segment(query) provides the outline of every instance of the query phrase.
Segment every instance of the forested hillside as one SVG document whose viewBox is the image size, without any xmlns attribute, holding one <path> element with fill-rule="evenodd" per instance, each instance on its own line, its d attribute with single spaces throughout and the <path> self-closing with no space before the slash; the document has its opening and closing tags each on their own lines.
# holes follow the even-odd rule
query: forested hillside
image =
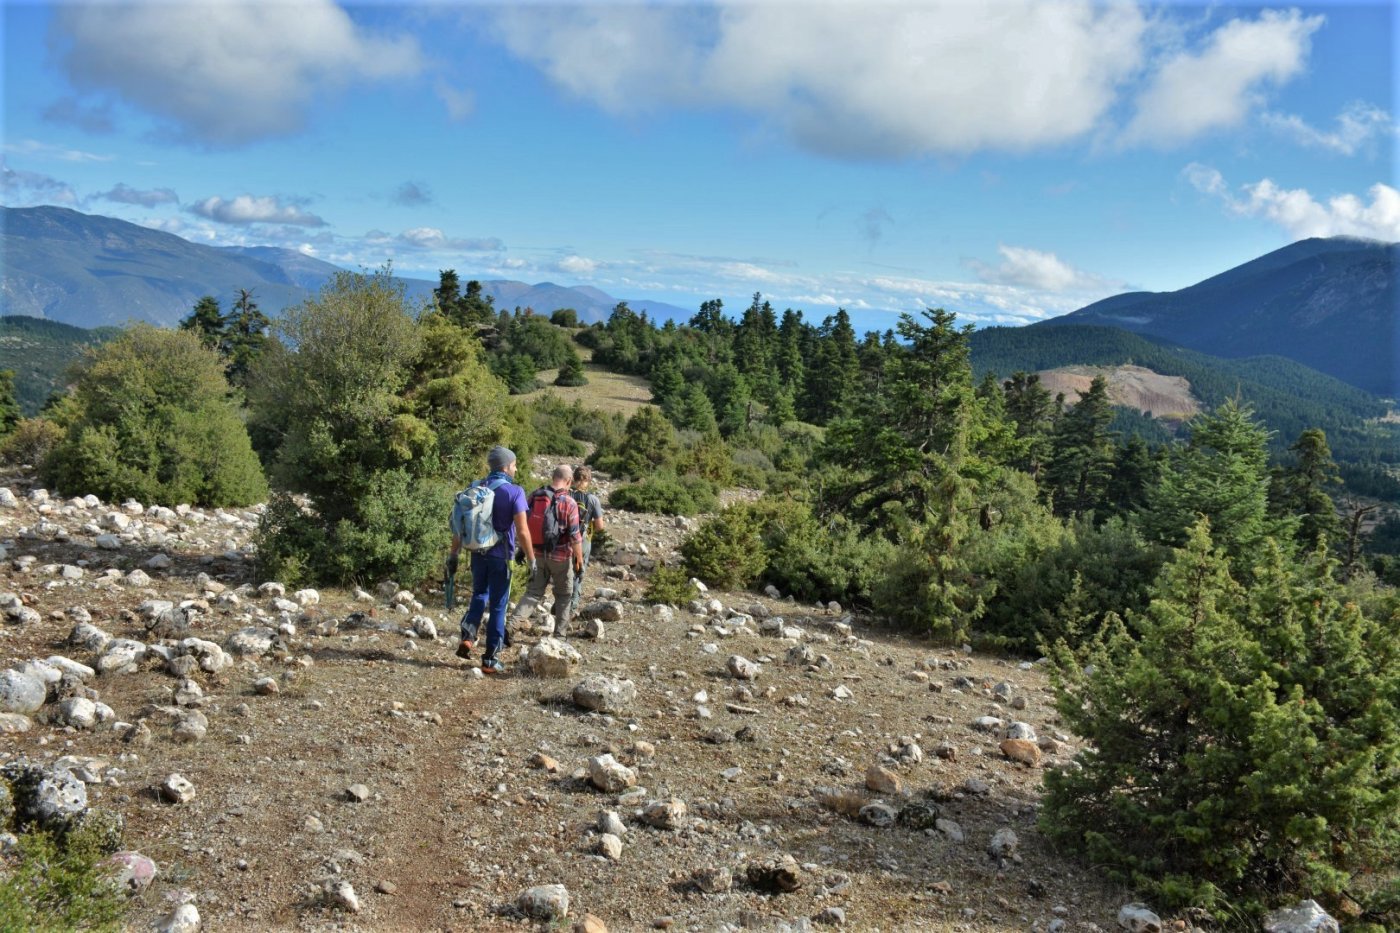
<svg viewBox="0 0 1400 933">
<path fill-rule="evenodd" d="M 988 328 L 973 332 L 969 340 L 973 365 L 978 374 L 994 373 L 1004 376 L 1020 370 L 1031 372 L 1078 364 L 1108 366 L 1134 363 L 1165 375 L 1186 377 L 1199 401 L 1212 408 L 1237 395 L 1248 401 L 1273 434 L 1270 443 L 1273 451 L 1283 451 L 1306 427 L 1325 429 L 1334 455 L 1343 462 L 1363 464 L 1400 463 L 1400 434 L 1394 426 L 1376 423 L 1389 412 L 1389 404 L 1367 392 L 1304 365 L 1278 356 L 1223 359 L 1117 328 L 1086 325 L 1072 327 L 1034 325 L 1022 328 Z"/>
<path fill-rule="evenodd" d="M 120 328 L 108 327 L 88 330 L 57 322 L 22 316 L 0 316 L 0 370 L 10 370 L 16 373 L 15 384 L 17 400 L 24 415 L 33 415 L 53 393 L 62 388 L 66 371 L 81 355 L 85 349 L 105 342 L 120 332 Z"/>
</svg>

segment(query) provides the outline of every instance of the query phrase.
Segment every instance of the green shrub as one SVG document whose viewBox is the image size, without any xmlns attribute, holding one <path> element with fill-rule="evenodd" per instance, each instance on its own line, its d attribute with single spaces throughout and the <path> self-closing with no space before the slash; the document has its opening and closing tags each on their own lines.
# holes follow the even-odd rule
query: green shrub
<svg viewBox="0 0 1400 933">
<path fill-rule="evenodd" d="M 1208 523 L 1202 519 L 1158 578 L 1149 607 L 1125 626 L 1112 619 L 1078 657 L 1063 641 L 1055 650 L 1057 707 L 1068 728 L 1088 741 L 1077 770 L 1049 770 L 1041 825 L 1049 835 L 1172 908 L 1185 905 L 1249 911 L 1306 896 L 1325 901 L 1359 889 L 1354 882 L 1395 872 L 1400 839 L 1400 617 L 1374 622 L 1344 598 L 1324 553 L 1295 567 L 1271 539 L 1247 589 L 1232 579 L 1227 552 L 1213 549 Z"/>
<path fill-rule="evenodd" d="M 717 494 L 712 484 L 700 477 L 677 477 L 674 473 L 666 472 L 648 478 L 640 482 L 613 488 L 608 504 L 613 508 L 628 511 L 690 516 L 714 510 L 718 505 Z"/>
<path fill-rule="evenodd" d="M 986 608 L 977 629 L 996 644 L 1026 652 L 1037 652 L 1063 638 L 1074 648 L 1080 638 L 1089 636 L 1108 612 L 1124 616 L 1147 607 L 1149 590 L 1167 555 L 1166 549 L 1146 543 L 1138 532 L 1116 517 L 1097 529 L 1089 519 L 1081 519 L 1060 534 L 1041 539 L 1022 548 L 1010 548 L 979 563 L 979 569 L 995 579 L 995 592 L 986 599 Z M 1088 631 L 1072 632 L 1065 627 L 1070 620 L 1061 610 L 1075 590 L 1077 613 L 1093 623 Z"/>
<path fill-rule="evenodd" d="M 644 601 L 651 604 L 663 604 L 682 605 L 699 596 L 699 592 L 691 582 L 688 575 L 683 568 L 660 563 L 654 570 L 649 580 L 644 596 Z"/>
<path fill-rule="evenodd" d="M 604 472 L 627 479 L 638 479 L 650 476 L 658 471 L 674 465 L 677 452 L 677 442 L 674 428 L 661 412 L 651 405 L 639 409 L 628 419 L 621 438 L 616 445 L 600 446 L 591 462 Z"/>
<path fill-rule="evenodd" d="M 128 901 L 126 893 L 118 888 L 110 878 L 111 865 L 103 861 L 104 854 L 94 839 L 75 837 L 62 846 L 47 833 L 22 833 L 16 850 L 0 859 L 0 933 L 29 933 L 33 931 L 79 930 L 114 931 L 122 929 Z"/>
<path fill-rule="evenodd" d="M 737 589 L 747 587 L 757 579 L 767 566 L 768 556 L 762 542 L 763 520 L 758 510 L 748 505 L 735 505 L 726 508 L 703 524 L 682 542 L 681 549 L 686 571 L 706 583 L 724 589 Z"/>
<path fill-rule="evenodd" d="M 768 512 L 762 538 L 769 559 L 760 579 L 803 601 L 816 602 L 838 601 L 845 605 L 867 605 L 880 568 L 888 561 L 892 547 L 876 536 L 862 535 L 859 529 L 839 515 L 819 522 L 805 505 L 793 502 L 783 509 Z"/>
<path fill-rule="evenodd" d="M 578 317 L 576 310 L 571 308 L 561 308 L 554 311 L 550 317 L 550 322 L 555 325 L 561 327 L 574 328 L 579 326 Z"/>
<path fill-rule="evenodd" d="M 560 368 L 555 380 L 554 385 L 562 387 L 576 387 L 588 384 L 588 380 L 581 361 L 576 353 L 568 358 Z"/>
<path fill-rule="evenodd" d="M 65 432 L 59 425 L 45 418 L 39 417 L 30 419 L 22 419 L 11 434 L 0 441 L 0 461 L 10 465 L 24 464 L 39 465 L 63 439 Z"/>
<path fill-rule="evenodd" d="M 78 369 L 66 433 L 40 467 L 46 483 L 70 494 L 93 494 L 110 501 L 132 498 L 145 502 L 192 503 L 209 506 L 249 505 L 267 496 L 266 482 L 228 388 L 220 356 L 203 346 L 194 334 L 140 324 L 96 350 Z"/>
<path fill-rule="evenodd" d="M 733 473 L 731 453 L 727 444 L 718 434 L 694 435 L 681 454 L 677 464 L 677 472 L 701 477 L 723 487 L 731 482 Z"/>
</svg>

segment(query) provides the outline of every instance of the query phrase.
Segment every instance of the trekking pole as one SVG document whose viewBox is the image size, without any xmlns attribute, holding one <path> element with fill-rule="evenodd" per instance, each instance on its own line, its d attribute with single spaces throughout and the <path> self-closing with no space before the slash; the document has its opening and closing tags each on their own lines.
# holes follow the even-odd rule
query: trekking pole
<svg viewBox="0 0 1400 933">
<path fill-rule="evenodd" d="M 449 569 L 445 567 L 444 574 L 444 589 L 446 610 L 451 611 L 455 606 L 455 574 Z"/>
</svg>

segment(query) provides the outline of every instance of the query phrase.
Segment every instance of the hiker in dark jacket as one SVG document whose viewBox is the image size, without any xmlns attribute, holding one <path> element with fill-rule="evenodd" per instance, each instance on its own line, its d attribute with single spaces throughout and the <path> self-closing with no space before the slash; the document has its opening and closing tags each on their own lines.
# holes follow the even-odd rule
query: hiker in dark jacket
<svg viewBox="0 0 1400 933">
<path fill-rule="evenodd" d="M 564 637 L 571 619 L 570 602 L 572 595 L 571 571 L 580 573 L 584 564 L 578 505 L 569 494 L 573 474 L 571 466 L 559 465 L 553 472 L 550 486 L 542 487 L 531 494 L 528 500 L 530 540 L 543 557 L 533 571 L 526 594 L 512 612 L 512 621 L 527 618 L 552 582 L 554 595 L 555 637 Z M 546 511 L 553 511 L 557 532 L 557 540 L 547 542 L 544 535 Z"/>
<path fill-rule="evenodd" d="M 591 559 L 591 553 L 594 533 L 605 529 L 600 498 L 590 491 L 592 476 L 591 468 L 585 465 L 581 465 L 575 468 L 571 494 L 578 506 L 583 537 L 583 566 L 574 576 L 571 600 L 569 606 L 571 618 L 576 615 L 581 601 L 583 589 L 583 578 Z"/>
<path fill-rule="evenodd" d="M 488 454 L 489 475 L 481 482 L 496 489 L 490 523 L 500 539 L 487 550 L 471 552 L 472 598 L 468 609 L 461 621 L 460 641 L 456 653 L 459 658 L 469 658 L 483 617 L 489 612 L 485 647 L 481 666 L 484 673 L 501 673 L 505 669 L 497 656 L 505 640 L 505 617 L 510 595 L 511 559 L 517 545 L 517 534 L 532 573 L 537 563 L 526 520 L 526 501 L 523 489 L 512 481 L 517 471 L 516 455 L 510 449 L 497 445 Z M 448 563 L 448 574 L 455 573 L 462 539 L 459 529 L 454 528 Z"/>
</svg>

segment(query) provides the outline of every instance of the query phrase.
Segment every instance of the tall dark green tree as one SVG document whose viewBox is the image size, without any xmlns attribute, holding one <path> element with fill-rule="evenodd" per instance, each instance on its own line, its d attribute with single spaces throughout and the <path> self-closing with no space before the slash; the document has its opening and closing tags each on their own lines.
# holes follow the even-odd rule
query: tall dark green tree
<svg viewBox="0 0 1400 933">
<path fill-rule="evenodd" d="M 1108 398 L 1106 378 L 1100 375 L 1094 377 L 1088 390 L 1080 394 L 1080 398 L 1057 422 L 1051 438 L 1050 459 L 1045 470 L 1044 487 L 1050 495 L 1056 514 L 1071 516 L 1086 514 L 1102 506 L 1112 474 L 1116 450 L 1113 436 L 1108 429 L 1114 415 Z"/>
<path fill-rule="evenodd" d="M 804 389 L 799 407 L 805 419 L 816 424 L 824 424 L 845 412 L 848 400 L 854 397 L 860 388 L 860 367 L 855 335 L 848 313 L 842 308 L 824 320 L 816 346 L 815 358 L 807 370 Z"/>
<path fill-rule="evenodd" d="M 1270 493 L 1271 512 L 1276 516 L 1297 519 L 1296 538 L 1301 545 L 1310 550 L 1323 546 L 1335 547 L 1342 539 L 1342 527 L 1332 495 L 1341 491 L 1341 478 L 1329 448 L 1325 432 L 1316 428 L 1305 430 L 1289 449 L 1294 461 L 1276 470 L 1273 475 Z"/>
<path fill-rule="evenodd" d="M 234 304 L 223 320 L 221 350 L 228 361 L 228 378 L 234 385 L 245 386 L 251 369 L 255 362 L 267 348 L 269 341 L 268 332 L 272 322 L 259 308 L 250 290 L 239 289 Z"/>
<path fill-rule="evenodd" d="M 1015 465 L 1035 478 L 1039 479 L 1043 466 L 1050 456 L 1050 433 L 1060 408 L 1059 403 L 1042 384 L 1038 374 L 1017 371 L 1003 384 L 1006 414 L 1015 425 L 1017 438 L 1023 442 L 1022 451 L 1016 459 Z"/>
<path fill-rule="evenodd" d="M 179 329 L 195 333 L 207 349 L 220 349 L 224 339 L 224 316 L 217 299 L 213 296 L 206 295 L 198 299 L 189 316 L 180 321 Z"/>
<path fill-rule="evenodd" d="M 0 437 L 5 437 L 12 433 L 22 418 L 22 412 L 17 398 L 15 382 L 16 374 L 13 370 L 0 370 Z"/>
</svg>

